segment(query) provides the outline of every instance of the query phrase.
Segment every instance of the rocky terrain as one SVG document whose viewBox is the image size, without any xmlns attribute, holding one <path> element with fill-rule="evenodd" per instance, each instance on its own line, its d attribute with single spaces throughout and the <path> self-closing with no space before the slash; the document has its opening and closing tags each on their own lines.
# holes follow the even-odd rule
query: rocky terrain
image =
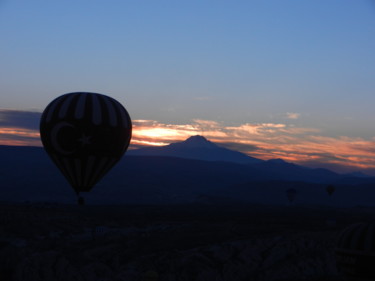
<svg viewBox="0 0 375 281">
<path fill-rule="evenodd" d="M 267 281 L 280 280 L 341 280 L 335 264 L 334 251 L 336 237 L 340 230 L 350 223 L 361 221 L 370 221 L 374 213 L 372 209 L 363 208 L 337 209 L 314 206 L 309 207 L 289 206 L 270 207 L 258 205 L 248 206 L 219 206 L 197 205 L 172 206 L 83 206 L 40 204 L 24 204 L 14 205 L 0 204 L 0 280 L 29 281 L 71 280 L 76 281 L 153 281 L 186 281 L 263 280 Z"/>
</svg>

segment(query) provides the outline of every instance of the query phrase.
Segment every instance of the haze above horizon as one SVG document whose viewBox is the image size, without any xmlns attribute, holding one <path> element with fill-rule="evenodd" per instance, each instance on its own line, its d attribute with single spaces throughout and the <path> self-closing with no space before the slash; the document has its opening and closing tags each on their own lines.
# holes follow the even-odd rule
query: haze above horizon
<svg viewBox="0 0 375 281">
<path fill-rule="evenodd" d="M 1 94 L 0 117 L 0 144 L 23 145 L 40 145 L 38 131 L 39 115 L 50 101 L 65 92 L 90 91 L 109 95 L 121 102 L 129 112 L 134 122 L 133 147 L 148 145 L 162 145 L 183 140 L 192 135 L 200 134 L 212 141 L 262 159 L 280 158 L 301 164 L 313 166 L 347 166 L 351 169 L 375 169 L 375 124 L 374 120 L 375 86 L 375 2 L 370 0 L 356 1 L 347 0 L 317 1 L 276 0 L 266 1 L 170 1 L 69 1 L 60 2 L 0 0 L 0 30 L 3 39 L 0 48 L 0 76 Z"/>
</svg>

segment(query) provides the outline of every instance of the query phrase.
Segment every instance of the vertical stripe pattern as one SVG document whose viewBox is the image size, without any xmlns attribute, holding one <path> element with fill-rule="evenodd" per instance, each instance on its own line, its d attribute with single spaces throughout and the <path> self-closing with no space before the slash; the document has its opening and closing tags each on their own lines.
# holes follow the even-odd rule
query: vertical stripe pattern
<svg viewBox="0 0 375 281">
<path fill-rule="evenodd" d="M 54 100 L 46 109 L 43 114 L 44 115 L 46 115 L 46 118 L 43 118 L 47 121 L 45 122 L 51 122 L 53 114 L 55 113 L 55 110 L 56 108 L 65 97 L 65 95 L 62 96 Z"/>
<path fill-rule="evenodd" d="M 121 126 L 125 128 L 131 128 L 131 121 L 129 115 L 124 107 L 118 102 L 112 98 L 101 94 L 79 92 L 79 93 L 66 94 L 57 98 L 49 104 L 43 113 L 44 117 L 44 122 L 53 122 L 57 119 L 63 119 L 67 117 L 73 117 L 80 120 L 86 116 L 91 116 L 91 121 L 96 125 L 108 125 L 114 127 L 118 126 L 118 120 L 120 120 Z M 72 114 L 69 112 L 75 112 Z"/>
<path fill-rule="evenodd" d="M 45 149 L 62 173 L 77 192 L 84 191 L 88 191 L 119 161 L 130 143 L 132 127 L 130 117 L 126 110 L 119 102 L 112 98 L 101 94 L 82 92 L 76 92 L 63 95 L 55 99 L 47 106 L 42 115 L 40 125 L 41 138 Z"/>
<path fill-rule="evenodd" d="M 335 251 L 336 259 L 336 265 L 339 272 L 350 278 L 347 280 L 375 280 L 375 248 L 374 223 L 358 223 L 350 226 L 343 230 L 338 237 Z"/>
<path fill-rule="evenodd" d="M 77 102 L 77 103 L 75 111 L 75 118 L 80 119 L 82 119 L 84 117 L 84 113 L 86 104 L 86 99 L 87 93 L 82 93 L 79 98 Z"/>
<path fill-rule="evenodd" d="M 358 223 L 350 226 L 343 230 L 339 236 L 337 240 L 337 245 L 336 249 L 343 251 L 356 252 L 363 251 L 368 252 L 372 252 L 375 256 L 375 235 L 374 231 L 375 225 L 370 223 Z"/>
<path fill-rule="evenodd" d="M 62 104 L 59 111 L 59 118 L 65 118 L 67 114 L 68 110 L 72 103 L 72 100 L 77 96 L 75 95 L 70 95 L 69 97 L 68 95 Z"/>
<path fill-rule="evenodd" d="M 117 118 L 116 111 L 112 103 L 113 102 L 108 99 L 103 99 L 104 103 L 106 104 L 109 116 L 109 124 L 112 126 L 117 126 Z"/>
<path fill-rule="evenodd" d="M 103 120 L 102 119 L 101 105 L 100 105 L 98 96 L 97 95 L 93 95 L 91 96 L 92 100 L 92 104 L 93 108 L 92 113 L 92 121 L 95 125 L 99 125 L 102 124 Z"/>
</svg>

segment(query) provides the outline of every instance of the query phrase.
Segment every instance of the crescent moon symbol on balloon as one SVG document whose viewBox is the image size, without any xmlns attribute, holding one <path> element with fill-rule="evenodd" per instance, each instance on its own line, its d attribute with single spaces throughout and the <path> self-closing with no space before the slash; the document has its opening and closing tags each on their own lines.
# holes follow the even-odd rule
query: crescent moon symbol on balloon
<svg viewBox="0 0 375 281">
<path fill-rule="evenodd" d="M 74 126 L 66 122 L 60 122 L 53 127 L 51 131 L 51 143 L 53 148 L 60 153 L 66 155 L 71 154 L 75 152 L 75 150 L 66 150 L 62 148 L 58 141 L 58 139 L 57 137 L 61 129 L 67 127 L 75 128 Z"/>
</svg>

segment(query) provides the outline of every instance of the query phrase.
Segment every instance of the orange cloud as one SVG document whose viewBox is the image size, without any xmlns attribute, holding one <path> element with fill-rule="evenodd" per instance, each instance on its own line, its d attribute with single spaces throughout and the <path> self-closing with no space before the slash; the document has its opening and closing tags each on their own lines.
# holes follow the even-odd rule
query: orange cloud
<svg viewBox="0 0 375 281">
<path fill-rule="evenodd" d="M 22 146 L 41 146 L 41 144 L 39 132 L 36 131 L 31 129 L 19 128 L 0 128 L 0 145 Z"/>
<path fill-rule="evenodd" d="M 300 116 L 300 114 L 298 113 L 291 112 L 287 112 L 286 115 L 287 118 L 290 119 L 298 119 Z"/>
<path fill-rule="evenodd" d="M 209 120 L 198 120 L 193 120 L 192 124 L 180 125 L 175 125 L 165 124 L 154 121 L 143 122 L 147 126 L 142 126 L 142 122 L 137 123 L 134 129 L 134 135 L 133 140 L 137 145 L 141 141 L 147 142 L 158 141 L 160 145 L 183 140 L 190 136 L 200 134 L 212 141 L 228 147 L 232 149 L 236 149 L 252 156 L 264 159 L 282 158 L 287 161 L 299 163 L 307 163 L 312 161 L 340 165 L 350 166 L 354 168 L 375 168 L 375 148 L 375 137 L 372 141 L 359 138 L 339 137 L 335 138 L 331 137 L 319 136 L 319 129 L 298 127 L 291 125 L 275 123 L 248 123 L 235 126 L 226 126 L 218 122 Z"/>
<path fill-rule="evenodd" d="M 310 128 L 296 127 L 292 125 L 277 123 L 248 123 L 235 126 L 227 126 L 222 123 L 210 120 L 195 119 L 189 124 L 167 124 L 152 120 L 133 120 L 133 134 L 130 149 L 146 146 L 161 146 L 180 141 L 194 135 L 203 135 L 208 139 L 223 146 L 240 151 L 261 159 L 281 158 L 287 161 L 303 164 L 321 163 L 346 166 L 361 169 L 375 168 L 375 136 L 373 139 L 351 138 L 343 136 L 334 138 L 321 135 L 318 129 Z M 23 145 L 41 146 L 39 132 L 34 128 L 0 127 L 0 145 Z"/>
</svg>

